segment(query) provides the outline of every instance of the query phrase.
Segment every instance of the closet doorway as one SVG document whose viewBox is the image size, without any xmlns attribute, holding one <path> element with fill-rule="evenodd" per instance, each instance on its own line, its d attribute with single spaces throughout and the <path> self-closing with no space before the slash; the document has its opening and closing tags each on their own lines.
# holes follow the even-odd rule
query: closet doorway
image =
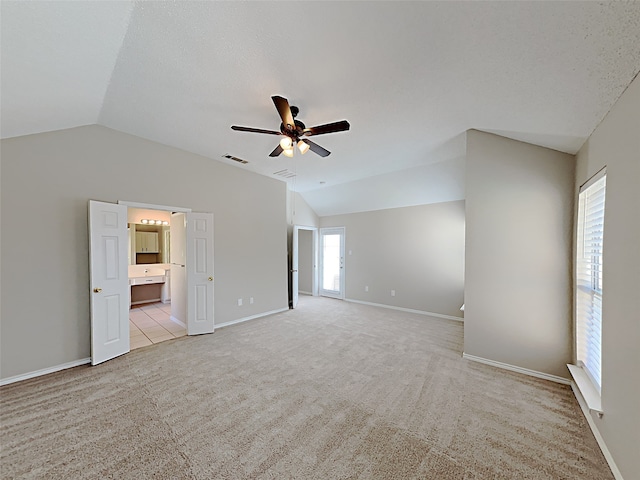
<svg viewBox="0 0 640 480">
<path fill-rule="evenodd" d="M 317 267 L 318 263 L 318 228 L 314 227 L 295 225 L 293 231 L 292 245 L 291 278 L 291 286 L 292 293 L 291 304 L 292 308 L 296 308 L 301 291 L 300 287 L 302 286 L 302 293 L 318 296 L 318 271 Z"/>
</svg>

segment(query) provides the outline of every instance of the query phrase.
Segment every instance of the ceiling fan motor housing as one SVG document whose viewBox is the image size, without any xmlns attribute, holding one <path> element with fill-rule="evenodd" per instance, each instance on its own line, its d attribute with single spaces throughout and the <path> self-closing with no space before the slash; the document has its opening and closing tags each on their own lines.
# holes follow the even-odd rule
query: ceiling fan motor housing
<svg viewBox="0 0 640 480">
<path fill-rule="evenodd" d="M 297 140 L 304 134 L 304 130 L 306 127 L 304 123 L 294 118 L 294 128 L 290 129 L 286 128 L 285 124 L 281 122 L 280 130 L 283 134 L 288 136 Z M 295 108 L 296 115 L 298 111 L 297 107 L 291 107 L 293 115 L 294 108 Z"/>
</svg>

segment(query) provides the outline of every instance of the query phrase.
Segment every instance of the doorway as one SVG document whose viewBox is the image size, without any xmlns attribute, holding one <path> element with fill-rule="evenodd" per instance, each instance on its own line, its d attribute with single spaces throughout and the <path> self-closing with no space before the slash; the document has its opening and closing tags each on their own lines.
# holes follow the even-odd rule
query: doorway
<svg viewBox="0 0 640 480">
<path fill-rule="evenodd" d="M 129 264 L 128 269 L 130 305 L 129 316 L 130 348 L 132 350 L 180 337 L 186 335 L 186 323 L 172 315 L 172 299 L 177 296 L 176 291 L 183 289 L 184 277 L 172 279 L 170 252 L 171 211 L 156 209 L 128 207 L 127 211 L 129 250 Z"/>
<path fill-rule="evenodd" d="M 345 253 L 345 227 L 332 227 L 330 228 L 321 228 L 319 244 L 320 295 L 334 298 L 343 299 L 345 298 L 344 290 L 345 282 L 344 257 Z"/>
<path fill-rule="evenodd" d="M 318 255 L 317 251 L 318 237 L 318 229 L 314 227 L 295 225 L 293 230 L 291 272 L 291 284 L 292 288 L 291 307 L 296 308 L 298 301 L 299 293 L 318 296 Z"/>
<path fill-rule="evenodd" d="M 95 365 L 130 351 L 130 326 L 131 286 L 147 283 L 162 282 L 163 272 L 152 271 L 156 266 L 150 264 L 130 265 L 126 258 L 131 256 L 131 230 L 128 234 L 128 207 L 180 213 L 181 219 L 174 232 L 173 241 L 180 228 L 184 233 L 185 242 L 182 250 L 184 262 L 181 266 L 185 277 L 183 282 L 172 279 L 170 289 L 172 298 L 177 288 L 186 292 L 183 318 L 177 318 L 185 324 L 188 336 L 214 332 L 213 277 L 213 213 L 194 213 L 189 209 L 119 201 L 118 204 L 89 200 L 89 231 L 90 235 L 89 254 L 91 302 L 91 363 Z M 155 246 L 150 247 L 146 238 L 144 254 L 154 254 Z M 143 271 L 136 271 L 134 279 L 129 277 L 129 269 Z M 175 246 L 171 249 L 172 257 L 176 252 Z M 172 301 L 171 318 L 175 314 Z"/>
</svg>

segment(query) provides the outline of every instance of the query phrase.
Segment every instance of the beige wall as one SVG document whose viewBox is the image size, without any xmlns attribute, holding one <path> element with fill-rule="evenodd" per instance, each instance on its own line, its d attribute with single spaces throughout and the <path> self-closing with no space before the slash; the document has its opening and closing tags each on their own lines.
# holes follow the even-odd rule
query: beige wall
<svg viewBox="0 0 640 480">
<path fill-rule="evenodd" d="M 467 136 L 465 307 L 465 354 L 560 377 L 569 377 L 565 364 L 571 360 L 571 278 L 574 159 L 571 155 L 477 131 L 468 131 Z"/>
<path fill-rule="evenodd" d="M 289 205 L 289 216 L 291 225 L 312 226 L 319 226 L 319 220 L 318 216 L 312 208 L 308 204 L 300 193 L 289 191 L 290 198 Z"/>
<path fill-rule="evenodd" d="M 221 323 L 287 307 L 286 208 L 286 184 L 203 157 L 98 126 L 90 126 L 3 140 L 1 144 L 2 164 L 2 234 L 1 377 L 5 378 L 90 357 L 90 341 L 87 205 L 89 198 L 113 203 L 119 200 L 182 207 L 214 213 L 215 241 L 215 322 Z M 237 298 L 254 296 L 254 305 L 237 306 Z"/>
<path fill-rule="evenodd" d="M 607 166 L 607 187 L 605 205 L 603 291 L 602 359 L 602 403 L 604 415 L 601 419 L 592 414 L 592 419 L 603 438 L 617 466 L 625 479 L 640 478 L 640 352 L 640 78 L 636 78 L 628 88 L 579 152 L 577 156 L 576 188 L 575 193 L 576 199 L 579 186 L 603 167 Z"/>
<path fill-rule="evenodd" d="M 463 302 L 464 276 L 464 200 L 434 204 L 324 217 L 320 217 L 321 227 L 346 226 L 345 291 L 346 298 L 356 300 L 458 317 L 462 317 L 461 306 Z M 391 290 L 396 290 L 396 297 L 391 297 Z M 365 293 L 365 286 L 369 286 L 369 291 Z"/>
</svg>

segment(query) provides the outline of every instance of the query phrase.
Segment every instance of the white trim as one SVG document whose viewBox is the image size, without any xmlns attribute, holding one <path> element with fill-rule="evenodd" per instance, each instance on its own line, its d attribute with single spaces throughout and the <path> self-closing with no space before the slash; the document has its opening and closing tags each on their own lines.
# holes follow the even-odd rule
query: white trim
<svg viewBox="0 0 640 480">
<path fill-rule="evenodd" d="M 136 208 L 147 209 L 160 210 L 174 212 L 179 212 L 188 213 L 192 212 L 192 208 L 179 207 L 151 204 L 136 202 L 118 200 L 117 204 L 125 205 L 130 208 Z"/>
<path fill-rule="evenodd" d="M 599 180 L 606 175 L 606 171 L 607 167 L 605 166 L 597 172 L 584 183 L 579 187 L 579 193 L 581 193 Z"/>
<path fill-rule="evenodd" d="M 91 363 L 91 358 L 89 357 L 59 365 L 10 377 L 0 380 L 0 386 L 2 386 L 21 381 L 45 375 L 74 367 Z"/>
<path fill-rule="evenodd" d="M 372 306 L 385 308 L 395 310 L 411 313 L 440 318 L 457 321 L 464 322 L 464 318 L 424 311 L 394 306 L 363 301 L 352 299 L 345 299 L 345 301 L 355 303 Z"/>
<path fill-rule="evenodd" d="M 567 363 L 567 366 L 573 379 L 573 381 L 580 392 L 589 410 L 597 414 L 600 418 L 603 414 L 601 399 L 600 395 L 590 378 L 587 371 L 581 367 Z"/>
<path fill-rule="evenodd" d="M 496 361 L 463 353 L 463 358 L 472 361 L 519 373 L 539 378 L 566 385 L 570 385 L 571 381 L 568 379 L 562 377 L 520 367 Z"/>
<path fill-rule="evenodd" d="M 279 309 L 258 314 L 223 323 L 214 325 L 215 329 L 229 326 L 251 320 L 256 319 L 267 316 L 287 311 L 290 309 L 288 307 Z"/>
<path fill-rule="evenodd" d="M 299 294 L 310 295 L 308 296 L 313 296 L 312 292 L 310 292 L 299 290 Z"/>
<path fill-rule="evenodd" d="M 174 316 L 170 316 L 170 320 L 175 323 L 185 328 L 187 328 L 187 324 L 181 321 L 175 317 Z"/>
<path fill-rule="evenodd" d="M 578 402 L 584 416 L 611 470 L 613 475 L 616 480 L 624 480 L 622 475 L 617 466 L 613 458 L 590 413 L 587 404 L 578 387 L 573 380 L 570 384 L 575 397 Z"/>
</svg>

